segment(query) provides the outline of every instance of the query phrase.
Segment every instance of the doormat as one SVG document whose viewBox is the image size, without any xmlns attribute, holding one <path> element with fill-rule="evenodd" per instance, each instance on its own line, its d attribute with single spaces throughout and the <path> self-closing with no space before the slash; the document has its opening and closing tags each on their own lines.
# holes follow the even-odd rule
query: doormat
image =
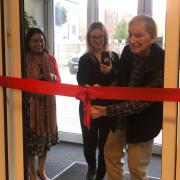
<svg viewBox="0 0 180 180">
<path fill-rule="evenodd" d="M 73 162 L 73 163 L 63 170 L 62 172 L 52 179 L 53 180 L 86 180 L 86 176 L 87 168 L 88 170 L 87 164 L 78 162 Z"/>
<path fill-rule="evenodd" d="M 55 177 L 51 180 L 86 180 L 86 174 L 88 167 L 87 169 L 87 164 L 78 162 L 75 162 L 73 163 L 69 166 L 66 168 L 60 173 Z M 130 178 L 129 173 L 125 173 L 125 180 L 130 180 Z M 148 177 L 148 180 L 160 180 L 160 178 L 152 177 Z M 104 179 L 104 180 L 108 180 L 107 175 Z"/>
</svg>

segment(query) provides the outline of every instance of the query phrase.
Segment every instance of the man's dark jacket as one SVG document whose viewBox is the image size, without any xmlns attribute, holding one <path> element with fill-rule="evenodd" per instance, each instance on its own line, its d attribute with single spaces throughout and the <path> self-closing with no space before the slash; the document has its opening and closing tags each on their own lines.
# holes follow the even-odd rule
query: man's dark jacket
<svg viewBox="0 0 180 180">
<path fill-rule="evenodd" d="M 147 141 L 152 139 L 157 136 L 161 129 L 162 129 L 163 111 L 163 102 L 154 102 L 147 108 L 146 108 L 140 112 L 127 116 L 127 131 L 126 135 L 127 143 L 134 143 Z M 158 45 L 154 44 L 151 47 L 151 51 L 149 56 L 144 59 L 143 58 L 144 64 L 142 70 L 141 77 L 141 81 L 138 87 L 149 87 L 149 85 L 156 77 L 159 72 L 163 73 L 164 71 L 164 50 L 159 47 Z M 128 45 L 124 48 L 124 49 L 121 56 L 120 65 L 120 73 L 119 77 L 120 77 L 119 83 L 120 81 L 120 86 L 128 86 L 130 80 L 132 69 L 132 62 L 136 56 L 132 54 Z M 159 86 L 163 88 L 163 83 Z M 162 78 L 163 80 L 163 75 Z"/>
</svg>

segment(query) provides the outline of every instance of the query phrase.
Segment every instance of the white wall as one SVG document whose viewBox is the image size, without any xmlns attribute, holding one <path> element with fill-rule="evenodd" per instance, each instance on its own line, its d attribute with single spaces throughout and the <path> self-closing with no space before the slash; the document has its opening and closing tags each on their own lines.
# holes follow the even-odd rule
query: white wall
<svg viewBox="0 0 180 180">
<path fill-rule="evenodd" d="M 44 7 L 44 2 L 45 4 L 44 0 L 24 0 L 24 8 L 27 13 L 35 18 L 38 24 L 38 26 L 42 27 L 44 29 L 45 20 L 44 17 L 45 17 L 44 12 L 45 12 Z"/>
<path fill-rule="evenodd" d="M 24 9 L 28 14 L 29 15 L 33 16 L 36 20 L 39 27 L 41 27 L 44 32 L 45 35 L 47 40 L 47 45 L 49 49 L 50 52 L 53 53 L 54 45 L 54 34 L 53 11 L 53 0 L 24 0 Z"/>
</svg>

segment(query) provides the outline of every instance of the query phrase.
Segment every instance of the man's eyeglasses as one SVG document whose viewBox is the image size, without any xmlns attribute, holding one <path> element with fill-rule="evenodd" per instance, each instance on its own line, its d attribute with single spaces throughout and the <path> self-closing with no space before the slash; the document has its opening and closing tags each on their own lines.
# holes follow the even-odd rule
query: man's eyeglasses
<svg viewBox="0 0 180 180">
<path fill-rule="evenodd" d="M 90 37 L 90 40 L 93 41 L 103 41 L 104 40 L 104 36 L 102 36 L 96 37 L 98 36 L 94 36 Z"/>
</svg>

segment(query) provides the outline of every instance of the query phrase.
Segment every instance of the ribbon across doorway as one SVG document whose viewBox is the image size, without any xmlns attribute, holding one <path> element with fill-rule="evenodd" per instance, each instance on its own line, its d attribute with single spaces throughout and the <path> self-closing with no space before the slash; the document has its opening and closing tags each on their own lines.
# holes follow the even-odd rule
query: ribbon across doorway
<svg viewBox="0 0 180 180">
<path fill-rule="evenodd" d="M 96 98 L 101 99 L 105 99 L 128 100 L 132 100 L 153 101 L 163 101 L 180 102 L 180 88 L 148 88 L 142 87 L 144 88 L 128 87 L 116 87 L 94 86 L 82 86 L 67 84 L 56 82 L 51 82 L 36 80 L 21 78 L 4 76 L 0 76 L 0 85 L 1 87 L 14 89 L 28 92 L 55 95 L 74 97 L 79 100 L 83 101 L 84 111 L 84 125 L 90 129 L 90 116 L 91 100 Z"/>
</svg>

